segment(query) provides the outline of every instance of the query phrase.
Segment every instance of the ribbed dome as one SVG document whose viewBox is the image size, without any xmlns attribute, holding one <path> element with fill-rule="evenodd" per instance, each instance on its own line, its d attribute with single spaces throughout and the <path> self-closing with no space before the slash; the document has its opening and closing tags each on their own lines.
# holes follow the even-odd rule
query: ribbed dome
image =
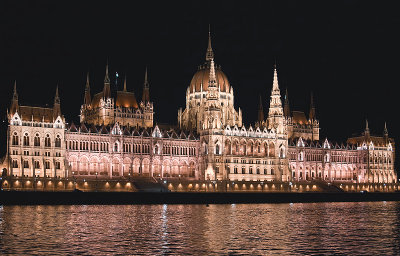
<svg viewBox="0 0 400 256">
<path fill-rule="evenodd" d="M 136 100 L 135 95 L 133 92 L 119 91 L 117 93 L 116 103 L 115 103 L 117 107 L 119 107 L 132 108 L 132 107 L 137 109 L 138 107 L 137 101 Z"/>
<path fill-rule="evenodd" d="M 190 92 L 193 92 L 193 88 L 195 88 L 195 92 L 200 92 L 201 90 L 201 83 L 203 86 L 203 91 L 207 91 L 208 90 L 208 86 L 210 70 L 210 66 L 206 64 L 202 66 L 200 66 L 199 70 L 195 73 L 191 81 L 190 86 Z M 230 85 L 226 75 L 224 74 L 220 68 L 221 67 L 216 67 L 215 69 L 216 73 L 217 83 L 220 88 L 221 92 L 229 92 L 230 88 Z"/>
</svg>

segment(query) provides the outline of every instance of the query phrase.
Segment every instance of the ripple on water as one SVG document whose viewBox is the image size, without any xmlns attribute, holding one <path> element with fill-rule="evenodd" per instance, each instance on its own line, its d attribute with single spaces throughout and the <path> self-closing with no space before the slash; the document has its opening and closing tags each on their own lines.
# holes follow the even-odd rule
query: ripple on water
<svg viewBox="0 0 400 256">
<path fill-rule="evenodd" d="M 335 203 L 212 205 L 208 207 L 201 205 L 153 205 L 81 206 L 0 206 L 0 254 L 5 255 L 169 255 L 302 255 L 330 255 L 334 254 L 351 255 L 400 255 L 400 203 L 396 202 Z"/>
</svg>

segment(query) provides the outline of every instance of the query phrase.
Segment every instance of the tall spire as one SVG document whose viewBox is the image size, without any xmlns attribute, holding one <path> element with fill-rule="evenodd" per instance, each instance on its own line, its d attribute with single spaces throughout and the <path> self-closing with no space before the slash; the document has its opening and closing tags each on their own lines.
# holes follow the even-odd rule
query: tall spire
<svg viewBox="0 0 400 256">
<path fill-rule="evenodd" d="M 85 89 L 84 104 L 85 106 L 89 106 L 91 103 L 90 87 L 89 76 L 89 72 L 87 72 L 86 86 Z"/>
<path fill-rule="evenodd" d="M 148 88 L 149 87 L 148 76 L 147 65 L 145 71 L 144 86 Z"/>
<path fill-rule="evenodd" d="M 384 127 L 384 133 L 383 131 L 384 135 L 384 136 L 388 136 L 388 132 L 386 122 L 385 120 Z"/>
<path fill-rule="evenodd" d="M 386 145 L 387 145 L 389 141 L 388 132 L 386 124 L 386 122 L 385 120 L 384 126 L 383 137 Z"/>
<path fill-rule="evenodd" d="M 89 76 L 89 72 L 87 72 L 86 83 L 86 88 L 87 90 L 90 89 Z"/>
<path fill-rule="evenodd" d="M 208 85 L 207 98 L 208 99 L 214 100 L 218 98 L 218 92 L 216 78 L 214 61 L 215 60 L 211 59 L 210 64 L 210 69 Z"/>
<path fill-rule="evenodd" d="M 259 102 L 258 117 L 258 121 L 260 125 L 261 125 L 261 124 L 264 120 L 264 114 L 263 110 L 262 99 L 261 95 L 259 95 Z"/>
<path fill-rule="evenodd" d="M 18 100 L 18 95 L 16 87 L 16 81 L 15 79 L 14 85 L 13 96 L 10 109 L 10 114 L 13 115 L 17 110 L 18 112 L 19 107 Z"/>
<path fill-rule="evenodd" d="M 109 76 L 108 63 L 108 59 L 107 61 L 105 73 L 104 86 L 103 93 L 103 97 L 106 98 L 106 99 L 111 97 L 110 80 Z"/>
<path fill-rule="evenodd" d="M 289 117 L 291 115 L 290 112 L 290 107 L 289 103 L 288 92 L 287 88 L 285 89 L 284 104 L 284 115 L 285 117 Z"/>
<path fill-rule="evenodd" d="M 206 54 L 206 61 L 212 61 L 210 60 L 214 59 L 214 54 L 212 49 L 211 40 L 210 24 L 209 24 L 208 41 L 208 46 Z"/>
<path fill-rule="evenodd" d="M 276 105 L 277 103 L 280 107 L 281 106 L 280 91 L 278 82 L 278 78 L 276 64 L 274 64 L 274 70 L 273 81 L 273 85 L 271 93 L 271 96 L 279 96 L 279 101 L 276 101 Z"/>
<path fill-rule="evenodd" d="M 127 91 L 126 82 L 126 73 L 125 75 L 124 82 L 124 86 L 123 91 L 126 92 Z"/>
<path fill-rule="evenodd" d="M 58 84 L 57 83 L 56 89 L 54 101 L 55 104 L 60 104 L 60 101 L 58 88 Z"/>
<path fill-rule="evenodd" d="M 55 119 L 59 116 L 61 116 L 60 101 L 58 87 L 58 83 L 57 85 L 55 95 L 54 101 L 53 112 L 53 118 Z"/>
<path fill-rule="evenodd" d="M 109 73 L 108 60 L 107 58 L 106 68 L 105 72 L 105 76 L 104 83 L 110 83 Z"/>
<path fill-rule="evenodd" d="M 216 87 L 216 79 L 215 68 L 215 64 L 213 59 L 211 59 L 210 69 L 209 80 L 209 87 L 211 86 Z"/>
<path fill-rule="evenodd" d="M 369 137 L 370 136 L 370 132 L 368 124 L 368 120 L 366 118 L 366 120 L 365 133 L 364 131 L 365 136 Z"/>
<path fill-rule="evenodd" d="M 282 106 L 280 90 L 279 88 L 276 64 L 274 66 L 273 85 L 270 98 L 270 103 L 268 115 L 268 127 L 269 129 L 278 127 L 278 126 L 283 124 L 283 110 Z"/>
<path fill-rule="evenodd" d="M 18 100 L 18 95 L 16 87 L 16 81 L 15 79 L 14 85 L 13 96 L 13 100 L 19 101 Z"/>
<path fill-rule="evenodd" d="M 314 103 L 313 98 L 313 92 L 311 92 L 310 106 L 309 119 L 310 120 L 312 121 L 315 120 L 316 116 Z"/>
<path fill-rule="evenodd" d="M 143 87 L 142 101 L 145 103 L 150 101 L 149 92 L 149 86 L 148 77 L 147 66 L 145 70 L 145 75 Z"/>
</svg>

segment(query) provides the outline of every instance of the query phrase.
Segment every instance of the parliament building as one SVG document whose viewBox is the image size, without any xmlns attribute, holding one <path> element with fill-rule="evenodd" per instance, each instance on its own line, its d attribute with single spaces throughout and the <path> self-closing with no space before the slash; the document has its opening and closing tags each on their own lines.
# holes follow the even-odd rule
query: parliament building
<svg viewBox="0 0 400 256">
<path fill-rule="evenodd" d="M 153 104 L 146 69 L 142 95 L 140 99 L 126 87 L 126 78 L 122 90 L 112 90 L 107 63 L 105 74 L 103 90 L 92 94 L 88 73 L 86 85 L 82 87 L 83 93 L 79 124 L 69 123 L 64 119 L 60 99 L 56 88 L 53 107 L 33 107 L 20 104 L 16 84 L 8 112 L 7 153 L 2 159 L 3 175 L 18 177 L 78 177 L 86 179 L 122 179 L 142 176 L 164 179 L 286 182 L 308 181 L 362 183 L 396 183 L 397 175 L 394 166 L 394 140 L 389 137 L 385 124 L 382 136 L 374 136 L 370 134 L 367 121 L 363 134 L 358 137 L 347 138 L 346 144 L 338 144 L 319 137 L 320 128 L 312 98 L 308 116 L 305 112 L 290 110 L 287 90 L 283 97 L 278 81 L 278 72 L 275 65 L 273 72 L 271 93 L 269 99 L 269 111 L 265 117 L 261 105 L 258 114 L 258 120 L 251 125 L 244 125 L 240 107 L 235 106 L 234 89 L 220 66 L 216 64 L 209 34 L 205 61 L 195 73 L 186 90 L 186 105 L 177 111 L 177 125 L 165 126 L 155 125 Z"/>
</svg>

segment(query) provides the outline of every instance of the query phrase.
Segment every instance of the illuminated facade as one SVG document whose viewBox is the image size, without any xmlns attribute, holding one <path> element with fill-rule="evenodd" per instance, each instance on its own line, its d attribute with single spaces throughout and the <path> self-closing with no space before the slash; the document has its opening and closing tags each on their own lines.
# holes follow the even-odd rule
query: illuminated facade
<svg viewBox="0 0 400 256">
<path fill-rule="evenodd" d="M 124 87 L 122 91 L 116 90 L 111 90 L 108 68 L 108 64 L 107 63 L 103 91 L 100 92 L 94 95 L 92 100 L 90 93 L 89 74 L 87 75 L 87 79 L 84 97 L 84 103 L 81 107 L 80 122 L 95 125 L 108 125 L 118 123 L 135 127 L 153 127 L 153 104 L 150 100 L 149 91 L 149 84 L 147 78 L 147 68 L 145 75 L 145 80 L 143 88 L 143 95 L 140 104 L 137 103 L 134 92 L 128 92 L 126 84 L 126 77 L 124 81 Z"/>
<path fill-rule="evenodd" d="M 358 183 L 372 182 L 381 183 L 393 183 L 398 179 L 394 167 L 394 140 L 388 137 L 386 126 L 382 137 L 371 136 L 367 125 L 363 136 L 347 139 L 347 145 L 338 145 L 319 138 L 319 124 L 312 98 L 308 119 L 302 111 L 290 111 L 287 91 L 282 103 L 276 66 L 273 76 L 268 115 L 264 119 L 263 108 L 259 109 L 258 121 L 253 125 L 244 127 L 241 108 L 235 109 L 233 89 L 221 68 L 214 63 L 214 55 L 209 38 L 205 64 L 199 67 L 186 91 L 186 108 L 177 110 L 178 128 L 153 125 L 153 104 L 150 100 L 146 70 L 142 101 L 138 104 L 134 93 L 127 91 L 125 79 L 123 91 L 111 90 L 107 64 L 103 91 L 91 97 L 88 75 L 79 124 L 66 124 L 62 115 L 57 91 L 53 108 L 39 108 L 19 106 L 16 87 L 9 113 L 8 151 L 3 165 L 10 175 L 18 176 L 61 177 L 105 178 L 109 179 L 142 176 L 174 179 L 268 181 L 286 182 L 319 180 L 327 182 L 336 181 Z"/>
</svg>

